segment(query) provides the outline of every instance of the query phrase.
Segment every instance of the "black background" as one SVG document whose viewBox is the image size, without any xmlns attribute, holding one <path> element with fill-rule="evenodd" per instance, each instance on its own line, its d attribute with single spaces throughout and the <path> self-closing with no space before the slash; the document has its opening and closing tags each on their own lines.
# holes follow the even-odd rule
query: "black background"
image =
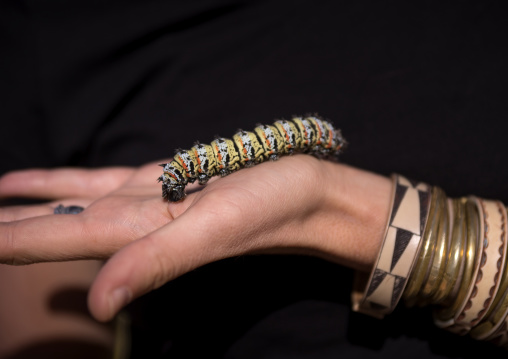
<svg viewBox="0 0 508 359">
<path fill-rule="evenodd" d="M 3 0 L 0 4 L 0 172 L 31 167 L 136 165 L 171 156 L 176 147 L 188 148 L 197 140 L 209 143 L 216 134 L 229 137 L 239 128 L 252 129 L 257 122 L 268 123 L 277 118 L 317 111 L 341 128 L 350 145 L 342 160 L 348 164 L 386 175 L 396 172 L 442 187 L 449 196 L 475 195 L 508 201 L 506 127 L 507 93 L 506 13 L 500 2 L 320 1 L 193 1 Z M 235 258 L 208 265 L 178 279 L 130 305 L 134 322 L 133 357 L 276 358 L 474 357 L 476 348 L 492 357 L 507 354 L 492 347 L 433 328 L 430 311 L 400 308 L 383 322 L 349 312 L 352 271 L 311 257 L 262 256 Z"/>
</svg>

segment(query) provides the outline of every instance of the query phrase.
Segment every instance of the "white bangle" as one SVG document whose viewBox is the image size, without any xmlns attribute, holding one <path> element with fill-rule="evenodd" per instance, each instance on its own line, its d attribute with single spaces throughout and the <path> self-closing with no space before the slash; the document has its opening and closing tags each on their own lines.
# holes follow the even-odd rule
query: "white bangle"
<svg viewBox="0 0 508 359">
<path fill-rule="evenodd" d="M 430 186 L 424 183 L 411 181 L 399 175 L 392 175 L 394 186 L 392 196 L 392 206 L 388 220 L 384 238 L 377 261 L 369 277 L 364 273 L 357 272 L 352 297 L 353 310 L 381 318 L 393 311 L 400 299 L 412 270 L 420 247 L 421 239 L 427 222 L 431 196 L 430 191 Z"/>
</svg>

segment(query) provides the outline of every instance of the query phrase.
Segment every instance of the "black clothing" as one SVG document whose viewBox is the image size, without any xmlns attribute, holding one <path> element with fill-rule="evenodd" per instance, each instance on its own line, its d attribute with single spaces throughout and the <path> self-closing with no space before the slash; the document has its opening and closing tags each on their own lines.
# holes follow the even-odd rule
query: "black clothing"
<svg viewBox="0 0 508 359">
<path fill-rule="evenodd" d="M 477 2 L 444 3 L 436 1 L 413 3 L 402 1 L 259 1 L 205 0 L 201 1 L 119 0 L 5 0 L 0 3 L 0 104 L 2 120 L 0 172 L 31 167 L 136 165 L 172 155 L 175 148 L 189 148 L 197 140 L 208 144 L 216 134 L 230 138 L 238 128 L 253 129 L 256 123 L 270 123 L 276 118 L 315 112 L 335 122 L 351 145 L 341 159 L 350 165 L 386 175 L 395 172 L 442 187 L 449 196 L 476 195 L 508 202 L 506 133 L 507 103 L 507 23 L 500 4 Z M 132 303 L 134 344 L 133 358 L 379 358 L 466 358 L 476 356 L 478 348 L 491 358 L 507 354 L 489 345 L 453 335 L 434 327 L 428 309 L 404 309 L 402 305 L 383 322 L 350 311 L 351 270 L 314 258 L 291 256 L 258 256 L 229 259 L 200 268 Z"/>
</svg>

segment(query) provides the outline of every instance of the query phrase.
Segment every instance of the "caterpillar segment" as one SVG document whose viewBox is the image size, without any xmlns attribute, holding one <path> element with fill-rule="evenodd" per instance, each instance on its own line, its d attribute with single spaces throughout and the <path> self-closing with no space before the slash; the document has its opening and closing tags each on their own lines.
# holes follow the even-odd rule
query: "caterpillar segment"
<svg viewBox="0 0 508 359">
<path fill-rule="evenodd" d="M 314 147 L 312 151 L 315 153 L 320 153 L 322 148 L 322 144 L 326 141 L 326 133 L 327 131 L 323 124 L 321 120 L 315 117 L 309 117 L 305 119 L 310 123 L 313 128 L 315 132 L 315 143 Z"/>
<path fill-rule="evenodd" d="M 231 139 L 223 138 L 216 138 L 211 144 L 216 163 L 217 173 L 222 177 L 223 177 L 240 168 L 240 157 L 235 147 L 234 143 Z"/>
<path fill-rule="evenodd" d="M 263 161 L 264 151 L 263 147 L 258 140 L 257 136 L 253 132 L 241 130 L 233 136 L 233 141 L 238 151 L 240 159 L 240 163 L 242 167 L 251 167 L 258 163 Z"/>
<path fill-rule="evenodd" d="M 309 152 L 313 149 L 315 144 L 317 141 L 316 136 L 316 132 L 310 121 L 307 118 L 295 117 L 292 120 L 295 124 L 302 138 L 301 148 L 303 152 Z"/>
<path fill-rule="evenodd" d="M 274 125 L 281 135 L 283 137 L 284 141 L 285 152 L 290 155 L 294 153 L 300 146 L 302 142 L 301 134 L 296 126 L 293 122 L 285 120 L 279 120 L 274 123 Z"/>
<path fill-rule="evenodd" d="M 183 150 L 177 152 L 174 157 L 172 161 L 179 164 L 183 169 L 188 182 L 193 183 L 197 179 L 197 175 L 198 163 L 193 151 L 191 150 Z"/>
<path fill-rule="evenodd" d="M 334 139 L 336 136 L 335 130 L 331 124 L 316 117 L 310 117 L 306 119 L 311 123 L 314 128 L 316 132 L 316 142 L 313 149 L 310 151 L 314 154 L 321 157 L 321 156 L 325 157 L 329 155 L 333 148 L 337 148 L 337 144 L 334 145 Z"/>
<path fill-rule="evenodd" d="M 216 174 L 216 161 L 214 153 L 211 145 L 197 143 L 192 149 L 197 162 L 197 177 L 199 184 L 203 185 L 206 184 L 209 179 Z"/>
<path fill-rule="evenodd" d="M 277 160 L 281 154 L 285 153 L 284 139 L 275 126 L 269 125 L 260 125 L 255 128 L 254 132 L 259 139 L 264 151 L 264 158 L 273 160 Z"/>
<path fill-rule="evenodd" d="M 162 164 L 163 173 L 157 180 L 162 183 L 162 195 L 165 200 L 176 202 L 185 198 L 185 186 L 198 180 L 199 184 L 205 184 L 212 177 L 218 175 L 222 177 L 232 172 L 245 167 L 250 167 L 269 159 L 276 160 L 282 155 L 288 155 L 298 152 L 333 159 L 337 158 L 347 143 L 343 137 L 339 129 L 335 129 L 331 123 L 316 116 L 309 116 L 305 117 L 294 117 L 290 120 L 278 120 L 272 125 L 258 125 L 253 132 L 239 130 L 232 139 L 224 138 L 216 138 L 210 145 L 197 143 L 189 150 L 179 150 L 170 163 Z"/>
<path fill-rule="evenodd" d="M 347 141 L 343 137 L 340 129 L 335 129 L 332 124 L 326 121 L 322 121 L 324 126 L 328 129 L 327 135 L 327 139 L 323 147 L 325 148 L 325 155 L 330 156 L 334 156 L 338 159 L 338 155 L 342 152 L 343 148 L 347 145 Z"/>
</svg>

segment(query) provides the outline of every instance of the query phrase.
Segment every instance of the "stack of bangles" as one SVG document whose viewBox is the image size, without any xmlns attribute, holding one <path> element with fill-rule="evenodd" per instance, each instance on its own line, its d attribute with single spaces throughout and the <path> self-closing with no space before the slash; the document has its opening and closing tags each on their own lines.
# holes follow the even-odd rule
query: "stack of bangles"
<svg viewBox="0 0 508 359">
<path fill-rule="evenodd" d="M 392 311 L 402 297 L 408 306 L 432 305 L 434 309 L 434 321 L 437 326 L 461 335 L 468 334 L 475 339 L 489 341 L 508 350 L 508 268 L 506 264 L 507 244 L 507 208 L 499 201 L 482 199 L 472 196 L 456 199 L 447 198 L 443 190 L 437 187 L 430 187 L 424 183 L 411 181 L 399 175 L 394 175 L 393 203 L 380 253 L 370 276 L 357 272 L 352 298 L 353 310 L 381 318 Z"/>
</svg>

